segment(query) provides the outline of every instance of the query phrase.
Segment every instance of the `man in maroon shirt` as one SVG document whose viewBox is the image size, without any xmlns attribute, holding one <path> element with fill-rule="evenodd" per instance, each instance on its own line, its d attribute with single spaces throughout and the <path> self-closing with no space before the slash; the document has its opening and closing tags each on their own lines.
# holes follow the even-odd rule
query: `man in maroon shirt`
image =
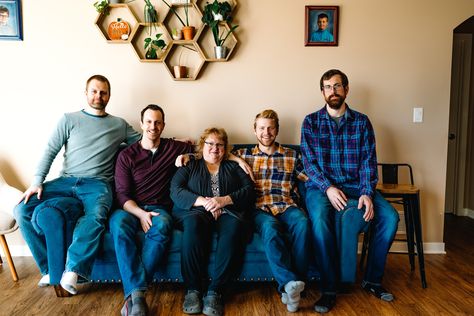
<svg viewBox="0 0 474 316">
<path fill-rule="evenodd" d="M 147 315 L 145 292 L 149 283 L 152 279 L 157 264 L 165 255 L 173 228 L 171 214 L 170 181 L 176 169 L 175 160 L 181 154 L 193 152 L 193 145 L 171 139 L 160 137 L 165 125 L 165 116 L 161 107 L 152 104 L 144 108 L 141 112 L 141 126 L 143 133 L 142 139 L 120 152 L 116 162 L 115 175 L 116 195 L 119 206 L 123 209 L 117 209 L 110 218 L 110 230 L 113 236 L 117 259 L 124 289 L 125 303 L 121 311 L 121 315 Z M 146 233 L 141 250 L 136 242 L 136 233 L 141 228 Z"/>
</svg>

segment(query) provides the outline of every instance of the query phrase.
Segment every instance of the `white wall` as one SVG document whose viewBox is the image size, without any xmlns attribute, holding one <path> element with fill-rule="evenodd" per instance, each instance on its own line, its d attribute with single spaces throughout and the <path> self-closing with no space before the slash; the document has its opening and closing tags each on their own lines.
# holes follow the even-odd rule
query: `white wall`
<svg viewBox="0 0 474 316">
<path fill-rule="evenodd" d="M 252 123 L 254 115 L 262 109 L 271 107 L 280 113 L 281 120 L 280 142 L 285 143 L 299 143 L 300 125 L 305 115 L 324 105 L 318 89 L 319 79 L 324 70 L 338 67 L 350 77 L 350 94 L 347 101 L 352 107 L 369 115 L 376 130 L 379 162 L 408 162 L 414 166 L 415 180 L 421 189 L 424 236 L 426 242 L 442 242 L 446 164 L 452 34 L 454 28 L 474 13 L 474 1 L 456 0 L 447 5 L 441 0 L 400 1 L 350 0 L 327 1 L 240 0 L 235 21 L 241 25 L 237 32 L 240 43 L 230 62 L 209 64 L 195 82 L 174 82 L 162 64 L 140 63 L 130 45 L 107 44 L 94 24 L 97 15 L 90 1 L 83 1 L 23 0 L 24 42 L 0 41 L 0 54 L 2 62 L 0 81 L 1 104 L 0 129 L 0 170 L 11 184 L 23 189 L 29 184 L 46 141 L 57 120 L 63 112 L 79 110 L 85 106 L 84 81 L 95 72 L 106 75 L 112 83 L 112 97 L 108 107 L 108 112 L 124 117 L 138 129 L 139 110 L 149 103 L 157 103 L 165 107 L 167 124 L 165 136 L 196 136 L 210 124 L 226 127 L 232 142 L 253 142 Z M 340 35 L 338 47 L 304 47 L 304 5 L 340 5 Z M 424 108 L 424 122 L 420 124 L 411 123 L 414 106 Z M 11 244 L 19 246 L 22 242 L 17 234 Z M 58 173 L 57 164 L 52 171 L 53 177 Z"/>
</svg>

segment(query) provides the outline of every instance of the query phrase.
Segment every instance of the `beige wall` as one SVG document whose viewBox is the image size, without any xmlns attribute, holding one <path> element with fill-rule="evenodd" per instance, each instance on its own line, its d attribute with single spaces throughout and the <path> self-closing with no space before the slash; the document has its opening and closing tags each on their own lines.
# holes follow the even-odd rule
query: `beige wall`
<svg viewBox="0 0 474 316">
<path fill-rule="evenodd" d="M 164 106 L 167 116 L 166 136 L 196 136 L 206 127 L 219 124 L 227 129 L 233 142 L 254 142 L 251 126 L 253 115 L 268 106 L 278 111 L 282 119 L 280 141 L 284 143 L 299 143 L 300 124 L 305 115 L 321 107 L 323 103 L 317 87 L 320 75 L 329 68 L 339 68 L 348 74 L 350 82 L 349 105 L 368 114 L 376 130 L 379 162 L 407 161 L 414 166 L 415 179 L 422 191 L 422 213 L 425 242 L 443 242 L 443 222 L 452 36 L 453 29 L 474 12 L 474 1 L 456 0 L 447 6 L 445 1 L 434 0 L 407 1 L 346 0 L 332 1 L 274 0 L 240 0 L 236 20 L 241 26 L 236 34 L 241 43 L 229 63 L 209 64 L 196 82 L 174 82 L 162 64 L 141 64 L 129 45 L 108 45 L 94 24 L 96 14 L 90 1 L 61 2 L 50 0 L 23 0 L 24 42 L 0 41 L 1 61 L 0 170 L 10 183 L 24 190 L 30 181 L 49 134 L 62 113 L 84 108 L 84 82 L 93 73 L 105 74 L 112 81 L 112 98 L 107 109 L 110 113 L 124 117 L 138 128 L 138 112 L 146 103 L 154 102 Z M 304 6 L 310 4 L 339 5 L 341 9 L 339 47 L 304 47 Z M 412 110 L 415 106 L 424 108 L 424 123 L 412 124 Z M 56 176 L 59 168 L 56 164 L 51 173 Z M 18 235 L 12 244 L 22 245 Z"/>
</svg>

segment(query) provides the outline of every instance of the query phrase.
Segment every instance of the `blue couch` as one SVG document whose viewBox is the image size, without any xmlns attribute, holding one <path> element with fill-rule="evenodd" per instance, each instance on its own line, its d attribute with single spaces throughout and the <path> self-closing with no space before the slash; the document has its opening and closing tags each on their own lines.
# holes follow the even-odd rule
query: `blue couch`
<svg viewBox="0 0 474 316">
<path fill-rule="evenodd" d="M 64 268 L 66 250 L 71 241 L 72 233 L 76 222 L 82 211 L 73 198 L 62 198 L 44 202 L 36 208 L 33 217 L 35 228 L 46 236 L 51 284 L 58 285 Z M 240 274 L 236 280 L 240 281 L 270 281 L 274 280 L 264 252 L 261 240 L 257 234 L 253 234 L 253 238 L 247 246 Z M 117 263 L 112 236 L 108 228 L 103 237 L 100 253 L 94 263 L 90 282 L 120 282 L 121 278 Z M 155 282 L 183 282 L 180 270 L 180 255 L 182 232 L 174 229 L 168 256 L 165 262 L 161 263 L 154 275 Z M 315 266 L 312 263 L 308 276 L 308 280 L 319 280 L 319 275 Z M 300 193 L 303 197 L 305 192 L 304 184 L 298 183 Z M 143 232 L 137 232 L 137 240 L 143 241 L 144 236 Z M 244 144 L 246 145 L 235 145 L 234 148 L 253 147 L 254 145 Z M 299 146 L 291 145 L 284 145 L 298 150 Z M 213 265 L 213 253 L 211 255 L 209 266 Z M 60 296 L 57 286 L 56 293 Z"/>
</svg>

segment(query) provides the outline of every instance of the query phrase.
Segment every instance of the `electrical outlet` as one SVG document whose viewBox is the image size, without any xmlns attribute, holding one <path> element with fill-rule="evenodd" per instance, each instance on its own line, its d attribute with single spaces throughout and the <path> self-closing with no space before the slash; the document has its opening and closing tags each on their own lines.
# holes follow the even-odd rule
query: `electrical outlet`
<svg viewBox="0 0 474 316">
<path fill-rule="evenodd" d="M 415 123 L 419 123 L 423 122 L 423 108 L 421 108 L 415 107 L 413 110 L 413 122 Z"/>
</svg>

